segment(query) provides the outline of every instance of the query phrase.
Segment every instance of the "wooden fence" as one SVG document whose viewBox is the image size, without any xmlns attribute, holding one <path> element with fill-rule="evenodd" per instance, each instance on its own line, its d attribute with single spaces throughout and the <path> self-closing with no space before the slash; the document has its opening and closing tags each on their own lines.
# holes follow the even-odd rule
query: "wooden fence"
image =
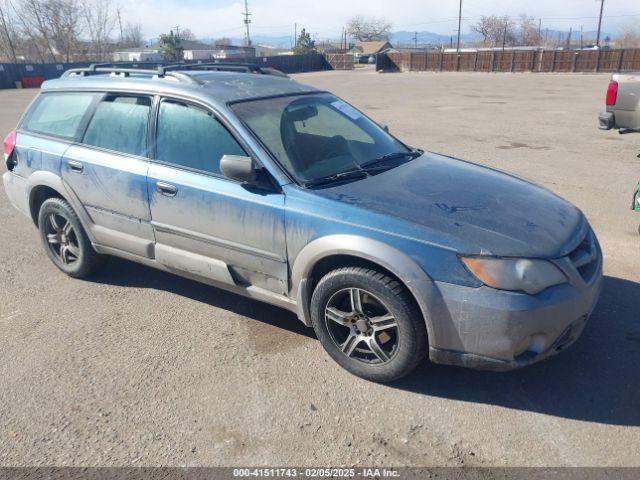
<svg viewBox="0 0 640 480">
<path fill-rule="evenodd" d="M 468 71 L 491 72 L 611 72 L 640 71 L 640 49 L 617 49 L 613 50 L 588 50 L 572 51 L 550 50 L 526 50 L 457 52 L 401 52 L 377 55 L 377 69 L 387 71 Z"/>
<path fill-rule="evenodd" d="M 325 60 L 330 66 L 333 70 L 354 70 L 354 56 L 349 54 L 325 54 Z"/>
</svg>

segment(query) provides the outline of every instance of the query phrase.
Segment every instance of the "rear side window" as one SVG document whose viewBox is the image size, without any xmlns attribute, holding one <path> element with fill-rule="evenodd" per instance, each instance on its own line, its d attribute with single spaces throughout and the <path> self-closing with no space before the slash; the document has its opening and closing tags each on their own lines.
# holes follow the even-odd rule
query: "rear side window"
<svg viewBox="0 0 640 480">
<path fill-rule="evenodd" d="M 60 93 L 56 94 L 48 93 L 40 96 L 28 116 L 25 123 L 22 128 L 29 131 L 68 138 L 75 138 L 82 121 L 96 95 L 91 93 Z"/>
<path fill-rule="evenodd" d="M 223 155 L 245 155 L 244 151 L 229 132 L 209 111 L 180 102 L 164 101 L 160 105 L 157 130 L 157 160 L 210 173 L 220 173 L 220 160 Z"/>
<path fill-rule="evenodd" d="M 134 96 L 123 96 L 109 95 L 100 102 L 88 126 L 83 139 L 83 143 L 89 145 L 123 153 L 141 156 L 147 156 L 147 139 L 148 125 L 151 108 L 151 101 L 150 97 Z"/>
</svg>

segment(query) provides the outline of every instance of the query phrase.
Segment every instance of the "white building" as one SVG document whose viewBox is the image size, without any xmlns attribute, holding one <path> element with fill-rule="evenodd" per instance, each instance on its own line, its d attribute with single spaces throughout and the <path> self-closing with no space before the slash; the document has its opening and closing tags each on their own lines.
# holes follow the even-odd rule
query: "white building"
<svg viewBox="0 0 640 480">
<path fill-rule="evenodd" d="M 181 40 L 181 45 L 183 49 L 183 60 L 199 61 L 242 57 L 251 57 L 255 56 L 255 49 L 252 47 L 247 47 L 231 45 L 212 45 L 190 40 Z M 123 49 L 113 52 L 113 61 L 123 62 L 130 61 L 146 62 L 162 61 L 164 57 L 164 46 L 160 44 L 155 44 L 143 47 Z"/>
</svg>

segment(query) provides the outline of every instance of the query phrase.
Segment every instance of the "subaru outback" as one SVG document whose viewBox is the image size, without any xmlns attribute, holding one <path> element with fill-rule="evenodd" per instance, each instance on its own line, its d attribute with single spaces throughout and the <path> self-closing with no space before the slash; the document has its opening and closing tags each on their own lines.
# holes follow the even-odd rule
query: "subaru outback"
<svg viewBox="0 0 640 480">
<path fill-rule="evenodd" d="M 602 254 L 596 237 L 580 210 L 547 190 L 515 176 L 467 161 L 410 147 L 354 107 L 334 95 L 263 70 L 261 74 L 182 66 L 151 69 L 94 66 L 66 72 L 61 79 L 48 81 L 4 143 L 6 166 L 3 181 L 10 202 L 36 224 L 47 256 L 64 274 L 79 278 L 92 274 L 111 255 L 171 272 L 293 311 L 304 324 L 313 328 L 322 346 L 337 363 L 358 376 L 382 382 L 401 378 L 428 357 L 432 362 L 497 370 L 526 366 L 563 350 L 578 338 L 597 300 L 602 282 Z"/>
</svg>

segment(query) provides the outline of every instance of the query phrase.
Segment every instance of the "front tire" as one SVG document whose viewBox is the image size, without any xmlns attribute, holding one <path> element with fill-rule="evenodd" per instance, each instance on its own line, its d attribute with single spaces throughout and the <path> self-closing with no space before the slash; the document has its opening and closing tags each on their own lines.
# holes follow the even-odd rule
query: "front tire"
<svg viewBox="0 0 640 480">
<path fill-rule="evenodd" d="M 49 198 L 42 203 L 38 218 L 38 226 L 40 234 L 46 253 L 55 266 L 68 275 L 75 278 L 83 278 L 94 272 L 104 264 L 106 257 L 96 253 L 76 213 L 66 201 L 60 198 Z"/>
<path fill-rule="evenodd" d="M 361 267 L 345 267 L 330 272 L 320 280 L 313 293 L 310 307 L 312 324 L 316 334 L 328 354 L 340 365 L 348 371 L 360 377 L 377 382 L 389 382 L 407 375 L 426 357 L 427 349 L 426 329 L 421 313 L 406 288 L 395 280 L 377 271 Z"/>
</svg>

